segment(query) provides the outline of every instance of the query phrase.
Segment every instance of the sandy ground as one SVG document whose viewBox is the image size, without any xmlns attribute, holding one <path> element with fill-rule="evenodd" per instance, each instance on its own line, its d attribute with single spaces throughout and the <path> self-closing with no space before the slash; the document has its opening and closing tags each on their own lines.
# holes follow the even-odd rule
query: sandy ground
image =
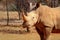
<svg viewBox="0 0 60 40">
<path fill-rule="evenodd" d="M 34 33 L 30 33 L 20 34 L 16 34 L 4 33 L 0 32 L 0 40 L 40 40 L 39 36 L 36 32 Z M 50 35 L 49 40 L 60 40 L 60 34 L 53 34 L 55 33 L 51 34 L 51 37 Z"/>
<path fill-rule="evenodd" d="M 30 30 L 32 31 L 29 33 L 26 32 L 25 29 L 21 28 L 23 27 L 18 27 L 6 26 L 2 27 L 4 26 L 0 26 L 0 40 L 40 40 L 40 38 L 38 34 L 34 28 Z M 49 36 L 48 40 L 60 40 L 60 33 L 51 33 L 50 38 Z"/>
</svg>

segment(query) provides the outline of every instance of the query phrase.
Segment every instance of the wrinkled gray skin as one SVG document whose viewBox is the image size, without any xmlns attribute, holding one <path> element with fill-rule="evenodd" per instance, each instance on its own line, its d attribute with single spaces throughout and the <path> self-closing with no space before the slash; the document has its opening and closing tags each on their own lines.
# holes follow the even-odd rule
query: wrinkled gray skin
<svg viewBox="0 0 60 40">
<path fill-rule="evenodd" d="M 29 0 L 24 1 L 26 0 L 15 0 L 18 2 L 17 7 L 18 9 L 22 14 L 21 14 L 22 16 L 23 17 L 22 13 L 23 14 L 24 13 L 27 17 L 27 12 L 30 12 L 37 9 L 38 8 L 40 3 L 43 5 L 46 5 L 53 8 L 53 7 L 57 7 L 58 5 L 57 4 L 59 4 L 55 2 L 55 1 L 58 1 L 56 0 L 54 1 L 55 0 L 51 0 L 53 1 L 49 0 L 48 1 L 46 0 L 42 0 L 44 1 L 41 0 L 42 1 L 33 2 L 32 1 L 32 0 L 29 1 Z M 48 27 L 43 24 L 40 20 L 39 24 L 38 22 L 33 26 L 35 26 L 37 31 L 40 36 L 41 40 L 47 40 L 47 39 L 49 36 L 51 32 L 51 30 L 54 28 L 50 28 Z M 27 27 L 27 31 L 29 32 L 29 27 L 27 26 L 30 26 L 26 24 L 27 21 L 23 18 L 24 21 L 23 25 L 25 26 L 23 27 Z M 30 2 L 35 3 L 36 3 L 36 5 L 31 11 L 30 8 Z M 47 27 L 48 30 L 49 28 L 49 31 L 46 30 L 46 27 Z M 56 3 L 56 5 L 54 4 L 55 3 Z M 51 3 L 53 2 L 54 2 L 54 3 Z M 32 5 L 32 7 L 33 7 L 33 6 Z"/>
</svg>

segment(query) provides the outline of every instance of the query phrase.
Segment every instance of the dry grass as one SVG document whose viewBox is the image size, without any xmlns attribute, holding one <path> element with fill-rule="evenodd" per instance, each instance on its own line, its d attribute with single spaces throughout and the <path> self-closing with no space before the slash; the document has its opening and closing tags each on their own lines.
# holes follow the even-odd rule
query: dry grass
<svg viewBox="0 0 60 40">
<path fill-rule="evenodd" d="M 9 18 L 16 19 L 18 19 L 18 12 L 14 11 L 16 12 L 11 12 L 13 11 L 9 12 L 8 11 L 9 17 Z M 7 11 L 0 11 L 0 19 L 7 19 Z"/>
<path fill-rule="evenodd" d="M 18 12 L 14 11 L 16 12 L 9 11 L 11 12 L 8 12 L 10 21 L 9 20 L 9 25 L 18 25 L 23 24 L 21 22 L 23 21 L 19 20 L 17 19 L 19 19 Z M 0 11 L 0 24 L 2 25 L 6 25 L 7 23 L 7 11 Z"/>
</svg>

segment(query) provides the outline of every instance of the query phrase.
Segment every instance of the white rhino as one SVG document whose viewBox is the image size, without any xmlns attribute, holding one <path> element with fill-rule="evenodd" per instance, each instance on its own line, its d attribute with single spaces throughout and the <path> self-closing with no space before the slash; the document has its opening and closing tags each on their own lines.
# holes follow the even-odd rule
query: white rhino
<svg viewBox="0 0 60 40">
<path fill-rule="evenodd" d="M 27 16 L 24 15 L 23 13 L 23 16 L 24 16 L 24 20 L 26 20 L 26 23 L 28 26 L 32 26 L 35 25 L 36 29 L 40 36 L 40 37 L 42 37 L 42 35 L 44 34 L 43 38 L 42 38 L 43 40 L 47 40 L 48 37 L 49 36 L 54 26 L 56 26 L 57 29 L 57 16 L 58 16 L 58 14 L 60 13 L 59 9 L 57 7 L 56 8 L 52 8 L 45 5 L 40 4 L 40 7 L 35 10 L 27 13 Z M 42 28 L 44 28 L 42 29 Z M 42 32 L 40 33 L 40 32 Z M 42 34 L 42 33 L 44 33 Z M 40 21 L 41 21 L 41 22 Z M 42 31 L 41 30 L 42 30 Z M 44 39 L 43 38 L 44 38 Z"/>
</svg>

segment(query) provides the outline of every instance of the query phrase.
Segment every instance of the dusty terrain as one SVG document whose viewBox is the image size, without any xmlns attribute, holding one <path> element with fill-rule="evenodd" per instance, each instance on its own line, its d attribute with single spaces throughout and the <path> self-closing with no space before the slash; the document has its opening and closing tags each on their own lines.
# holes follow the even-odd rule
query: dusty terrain
<svg viewBox="0 0 60 40">
<path fill-rule="evenodd" d="M 32 33 L 19 34 L 14 34 L 10 33 L 12 34 L 8 33 L 4 33 L 0 32 L 0 40 L 40 40 L 39 36 L 36 32 Z M 51 34 L 51 37 L 50 35 L 49 40 L 60 40 L 60 34 L 53 34 L 55 33 Z"/>
</svg>

